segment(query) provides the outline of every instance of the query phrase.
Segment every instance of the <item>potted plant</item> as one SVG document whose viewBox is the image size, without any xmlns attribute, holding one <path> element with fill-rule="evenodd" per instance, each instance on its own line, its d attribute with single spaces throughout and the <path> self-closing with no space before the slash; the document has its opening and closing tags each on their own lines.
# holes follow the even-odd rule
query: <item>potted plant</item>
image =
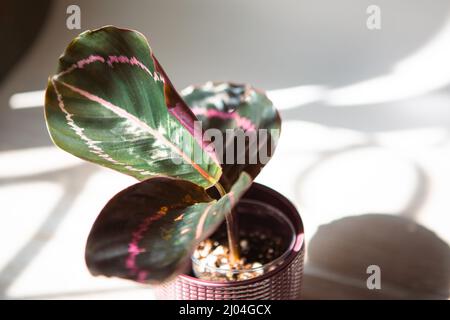
<svg viewBox="0 0 450 320">
<path fill-rule="evenodd" d="M 156 285 L 158 297 L 177 299 L 295 299 L 299 297 L 304 255 L 303 226 L 297 211 L 285 197 L 266 187 L 252 182 L 273 153 L 281 123 L 278 113 L 264 93 L 249 86 L 222 82 L 189 87 L 179 95 L 155 57 L 145 37 L 136 31 L 107 26 L 93 31 L 84 32 L 72 41 L 60 58 L 57 74 L 49 78 L 45 104 L 45 115 L 50 136 L 56 145 L 76 156 L 137 178 L 140 182 L 121 191 L 108 202 L 93 225 L 86 246 L 86 264 L 93 275 L 113 276 Z"/>
</svg>

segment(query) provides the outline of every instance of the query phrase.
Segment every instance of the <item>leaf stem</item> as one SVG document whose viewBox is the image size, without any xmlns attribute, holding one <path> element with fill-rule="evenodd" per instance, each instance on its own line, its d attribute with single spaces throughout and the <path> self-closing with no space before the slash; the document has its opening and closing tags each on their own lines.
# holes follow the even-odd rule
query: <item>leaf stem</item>
<svg viewBox="0 0 450 320">
<path fill-rule="evenodd" d="M 227 234 L 229 250 L 229 260 L 232 267 L 239 261 L 240 257 L 239 246 L 238 247 L 239 239 L 239 231 L 237 217 L 236 213 L 233 208 L 225 217 L 226 218 Z M 223 197 L 226 193 L 226 192 L 222 185 L 218 181 L 215 186 L 221 197 Z"/>
</svg>

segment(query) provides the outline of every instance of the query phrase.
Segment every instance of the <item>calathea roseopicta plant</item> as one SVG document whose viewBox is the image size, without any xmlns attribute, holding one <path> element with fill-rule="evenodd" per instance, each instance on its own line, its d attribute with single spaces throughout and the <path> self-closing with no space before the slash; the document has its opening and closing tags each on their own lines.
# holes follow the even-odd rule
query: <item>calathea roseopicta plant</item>
<svg viewBox="0 0 450 320">
<path fill-rule="evenodd" d="M 191 255 L 199 242 L 210 236 L 228 216 L 231 221 L 232 209 L 248 188 L 265 163 L 257 158 L 262 149 L 273 151 L 276 138 L 270 133 L 257 141 L 255 149 L 247 142 L 244 149 L 231 155 L 235 159 L 243 154 L 248 158 L 255 154 L 257 160 L 251 163 L 220 161 L 216 146 L 202 134 L 198 137 L 195 133 L 196 122 L 200 121 L 202 133 L 212 128 L 222 136 L 234 131 L 255 132 L 264 129 L 280 130 L 280 119 L 277 112 L 264 94 L 246 85 L 236 85 L 228 83 L 208 83 L 203 86 L 191 87 L 183 91 L 183 98 L 179 95 L 156 59 L 145 37 L 136 31 L 107 26 L 96 30 L 82 33 L 71 42 L 59 60 L 57 74 L 49 78 L 46 94 L 45 113 L 48 129 L 54 144 L 76 156 L 134 177 L 141 181 L 120 192 L 110 200 L 101 212 L 93 226 L 87 241 L 85 257 L 90 272 L 95 275 L 115 276 L 142 282 L 160 283 L 184 271 Z M 229 147 L 225 148 L 220 157 L 230 156 Z M 224 139 L 226 144 L 231 144 L 230 139 Z"/>
</svg>

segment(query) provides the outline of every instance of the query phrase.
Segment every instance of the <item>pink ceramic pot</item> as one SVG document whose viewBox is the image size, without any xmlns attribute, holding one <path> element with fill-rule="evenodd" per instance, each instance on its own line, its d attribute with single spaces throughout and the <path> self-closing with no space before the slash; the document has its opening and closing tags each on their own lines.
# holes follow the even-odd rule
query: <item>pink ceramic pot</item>
<svg viewBox="0 0 450 320">
<path fill-rule="evenodd" d="M 296 209 L 289 200 L 277 192 L 263 185 L 254 183 L 236 207 L 238 217 L 243 217 L 239 222 L 240 228 L 253 228 L 257 227 L 270 228 L 274 232 L 283 237 L 285 252 L 280 258 L 276 260 L 276 264 L 271 263 L 272 270 L 260 276 L 247 280 L 231 282 L 218 282 L 199 279 L 189 274 L 181 274 L 173 280 L 156 288 L 157 298 L 162 299 L 191 300 L 215 300 L 284 299 L 288 300 L 299 299 L 303 272 L 305 247 L 304 240 L 304 231 L 301 219 Z"/>
</svg>

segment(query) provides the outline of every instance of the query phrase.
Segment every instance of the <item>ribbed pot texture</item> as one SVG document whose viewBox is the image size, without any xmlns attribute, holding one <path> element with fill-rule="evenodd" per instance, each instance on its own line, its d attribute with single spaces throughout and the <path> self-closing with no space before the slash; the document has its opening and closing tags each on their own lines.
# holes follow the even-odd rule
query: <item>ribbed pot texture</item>
<svg viewBox="0 0 450 320">
<path fill-rule="evenodd" d="M 178 275 L 174 280 L 161 285 L 156 288 L 157 299 L 192 300 L 294 300 L 300 298 L 304 261 L 305 246 L 304 241 L 304 230 L 300 216 L 292 203 L 279 193 L 267 187 L 254 182 L 243 198 L 271 205 L 279 210 L 291 223 L 295 233 L 294 240 L 284 261 L 273 270 L 260 276 L 247 280 L 231 282 L 218 282 L 199 279 L 187 274 Z M 292 233 L 292 227 L 285 230 L 280 230 L 280 233 Z"/>
</svg>

